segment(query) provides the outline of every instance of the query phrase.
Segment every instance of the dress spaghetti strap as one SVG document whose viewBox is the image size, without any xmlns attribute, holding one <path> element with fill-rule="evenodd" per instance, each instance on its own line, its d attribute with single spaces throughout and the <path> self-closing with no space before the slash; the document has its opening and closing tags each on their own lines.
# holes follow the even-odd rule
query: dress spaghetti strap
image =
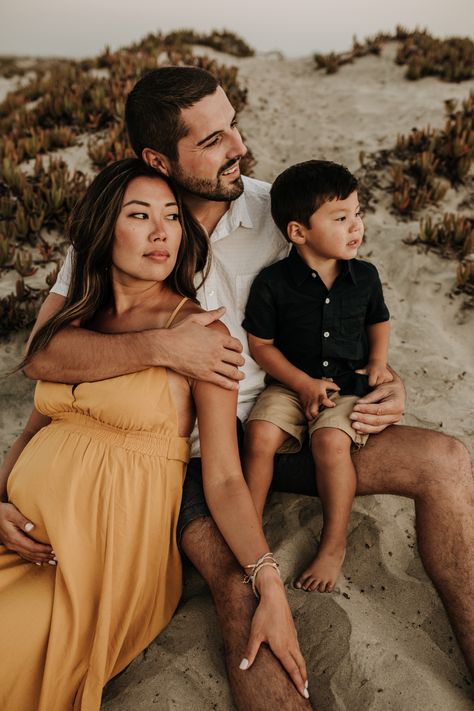
<svg viewBox="0 0 474 711">
<path fill-rule="evenodd" d="M 172 324 L 175 319 L 175 318 L 183 306 L 189 298 L 190 297 L 184 297 L 178 304 L 170 316 L 166 323 L 164 328 L 169 328 Z"/>
</svg>

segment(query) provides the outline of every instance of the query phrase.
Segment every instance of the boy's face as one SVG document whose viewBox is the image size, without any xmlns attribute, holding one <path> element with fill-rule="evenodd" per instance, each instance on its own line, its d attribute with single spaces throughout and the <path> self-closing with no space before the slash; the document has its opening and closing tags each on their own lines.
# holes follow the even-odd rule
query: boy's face
<svg viewBox="0 0 474 711">
<path fill-rule="evenodd" d="M 305 240 L 304 251 L 317 258 L 348 260 L 356 257 L 358 249 L 362 241 L 364 229 L 357 192 L 353 191 L 345 200 L 335 199 L 324 203 L 310 217 L 310 228 L 301 227 Z"/>
</svg>

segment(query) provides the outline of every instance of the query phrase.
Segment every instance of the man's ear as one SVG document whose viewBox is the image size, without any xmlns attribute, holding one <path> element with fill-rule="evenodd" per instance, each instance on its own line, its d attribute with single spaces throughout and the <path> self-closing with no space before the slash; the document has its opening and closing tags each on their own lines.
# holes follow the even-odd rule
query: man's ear
<svg viewBox="0 0 474 711">
<path fill-rule="evenodd" d="M 170 173 L 170 161 L 168 157 L 163 154 L 152 149 L 148 147 L 143 149 L 142 154 L 142 160 L 158 172 L 169 177 Z"/>
<path fill-rule="evenodd" d="M 291 221 L 287 227 L 287 232 L 288 238 L 292 243 L 300 245 L 305 244 L 306 240 L 303 227 L 301 224 L 295 221 Z"/>
</svg>

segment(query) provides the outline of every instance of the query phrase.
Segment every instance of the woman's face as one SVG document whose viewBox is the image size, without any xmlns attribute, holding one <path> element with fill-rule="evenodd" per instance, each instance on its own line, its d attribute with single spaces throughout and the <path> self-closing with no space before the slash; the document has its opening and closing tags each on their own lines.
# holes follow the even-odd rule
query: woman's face
<svg viewBox="0 0 474 711">
<path fill-rule="evenodd" d="M 115 234 L 112 252 L 112 261 L 114 276 L 122 281 L 164 281 L 174 269 L 182 236 L 182 232 L 176 200 L 170 188 L 164 180 L 158 177 L 138 177 L 130 182 L 125 192 L 121 210 L 115 226 Z"/>
</svg>

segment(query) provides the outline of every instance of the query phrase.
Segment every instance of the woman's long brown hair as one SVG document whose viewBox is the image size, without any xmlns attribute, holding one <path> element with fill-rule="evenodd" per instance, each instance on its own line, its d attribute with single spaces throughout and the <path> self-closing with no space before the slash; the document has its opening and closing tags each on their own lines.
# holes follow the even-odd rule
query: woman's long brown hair
<svg viewBox="0 0 474 711">
<path fill-rule="evenodd" d="M 124 194 L 129 183 L 137 177 L 148 177 L 164 180 L 170 187 L 176 199 L 182 231 L 182 236 L 175 267 L 165 282 L 175 293 L 195 300 L 196 294 L 194 279 L 196 273 L 205 269 L 208 253 L 208 239 L 204 230 L 185 207 L 176 188 L 169 179 L 159 174 L 139 159 L 131 158 L 114 162 L 99 173 L 90 185 L 82 199 L 75 205 L 68 223 L 66 234 L 74 248 L 72 252 L 72 277 L 64 306 L 61 311 L 51 317 L 35 334 L 25 357 L 17 369 L 23 368 L 37 352 L 45 348 L 58 331 L 75 320 L 85 324 L 92 319 L 99 309 L 109 303 L 112 297 L 111 265 L 115 226 L 122 207 Z"/>
</svg>

